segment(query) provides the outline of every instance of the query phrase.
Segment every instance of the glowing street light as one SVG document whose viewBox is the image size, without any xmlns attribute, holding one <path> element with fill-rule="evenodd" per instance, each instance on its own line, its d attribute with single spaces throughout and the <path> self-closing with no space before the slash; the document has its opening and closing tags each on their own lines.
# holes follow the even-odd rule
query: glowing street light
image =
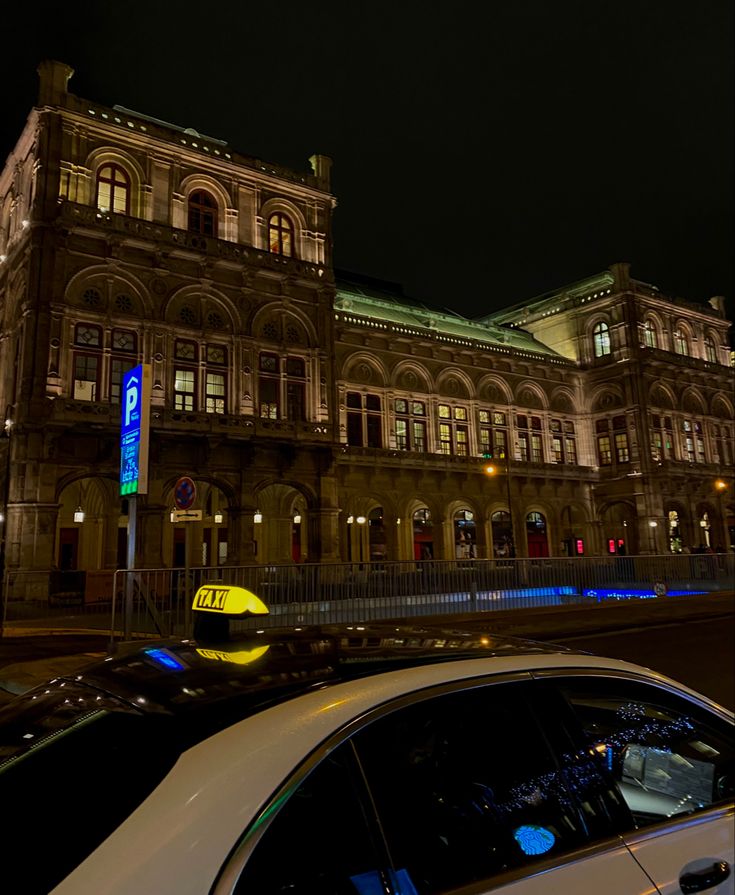
<svg viewBox="0 0 735 895">
<path fill-rule="evenodd" d="M 506 479 L 508 510 L 510 532 L 509 555 L 515 557 L 514 534 L 512 506 L 510 483 L 510 456 L 508 450 L 505 451 L 506 469 Z M 486 464 L 483 469 L 484 473 L 490 476 L 494 476 L 501 471 L 493 464 Z"/>
</svg>

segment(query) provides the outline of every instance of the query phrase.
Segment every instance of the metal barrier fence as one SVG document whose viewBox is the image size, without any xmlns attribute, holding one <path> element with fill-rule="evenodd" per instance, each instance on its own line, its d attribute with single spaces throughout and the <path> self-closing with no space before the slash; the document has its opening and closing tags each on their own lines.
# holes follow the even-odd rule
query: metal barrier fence
<svg viewBox="0 0 735 895">
<path fill-rule="evenodd" d="M 269 606 L 269 615 L 231 623 L 234 629 L 282 625 L 371 621 L 487 610 L 500 610 L 701 593 L 735 587 L 735 554 L 703 554 L 697 555 L 632 556 L 327 564 L 194 568 L 187 574 L 181 569 L 110 570 L 90 583 L 77 581 L 77 589 L 49 592 L 54 580 L 40 572 L 17 573 L 6 576 L 3 626 L 7 631 L 22 624 L 93 628 L 110 632 L 111 640 L 151 636 L 188 635 L 192 629 L 190 608 L 193 595 L 201 584 L 216 582 L 248 588 Z"/>
</svg>

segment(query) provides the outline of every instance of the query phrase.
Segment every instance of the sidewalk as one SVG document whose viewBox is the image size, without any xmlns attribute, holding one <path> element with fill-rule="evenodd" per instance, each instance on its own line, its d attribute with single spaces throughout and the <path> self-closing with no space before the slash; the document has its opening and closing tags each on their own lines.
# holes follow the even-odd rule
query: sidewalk
<svg viewBox="0 0 735 895">
<path fill-rule="evenodd" d="M 385 623 L 422 626 L 428 624 L 458 629 L 483 629 L 494 633 L 550 641 L 567 637 L 667 624 L 683 624 L 690 621 L 727 616 L 735 613 L 735 591 L 721 591 L 705 595 L 643 600 L 610 601 L 602 603 L 444 615 L 427 618 L 397 618 Z M 107 655 L 108 634 L 99 630 L 75 629 L 40 629 L 11 626 L 5 629 L 5 635 L 0 641 L 0 703 L 8 700 L 8 694 L 18 694 L 55 677 L 72 674 L 80 668 Z"/>
</svg>

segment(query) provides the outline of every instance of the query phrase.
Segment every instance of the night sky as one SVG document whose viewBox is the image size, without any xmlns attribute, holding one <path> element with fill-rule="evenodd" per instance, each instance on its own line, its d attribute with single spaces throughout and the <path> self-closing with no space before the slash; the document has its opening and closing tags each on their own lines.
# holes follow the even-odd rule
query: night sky
<svg viewBox="0 0 735 895">
<path fill-rule="evenodd" d="M 402 283 L 408 295 L 471 316 L 482 315 L 600 271 L 616 261 L 630 261 L 633 276 L 690 301 L 725 294 L 733 318 L 733 0 L 524 0 L 430 4 L 406 0 L 366 2 L 184 3 L 98 2 L 25 4 L 5 33 L 0 61 L 4 97 L 0 144 L 3 159 L 11 149 L 37 94 L 36 66 L 43 57 L 58 58 L 76 69 L 69 90 L 84 98 L 127 107 L 224 140 L 240 152 L 305 171 L 314 151 L 333 157 L 333 190 L 338 200 L 334 226 L 336 267 Z"/>
</svg>

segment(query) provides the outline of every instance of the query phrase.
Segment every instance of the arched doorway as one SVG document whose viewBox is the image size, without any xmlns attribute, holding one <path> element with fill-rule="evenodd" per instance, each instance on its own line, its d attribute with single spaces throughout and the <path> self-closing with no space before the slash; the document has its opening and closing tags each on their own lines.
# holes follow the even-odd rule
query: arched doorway
<svg viewBox="0 0 735 895">
<path fill-rule="evenodd" d="M 455 511 L 453 522 L 455 557 L 458 559 L 469 559 L 476 558 L 477 554 L 476 543 L 476 524 L 473 512 L 468 509 L 464 508 Z"/>
<path fill-rule="evenodd" d="M 382 507 L 375 507 L 368 513 L 368 535 L 369 557 L 369 562 L 381 562 L 386 560 L 387 556 L 387 541 L 384 523 Z"/>
<path fill-rule="evenodd" d="M 533 511 L 526 516 L 526 531 L 528 551 L 528 556 L 532 558 L 537 557 L 548 557 L 549 553 L 546 520 L 541 512 Z"/>
<path fill-rule="evenodd" d="M 510 513 L 504 510 L 500 510 L 492 513 L 491 518 L 493 553 L 496 558 L 511 558 L 515 556 L 515 551 L 513 539 L 512 524 Z"/>
<path fill-rule="evenodd" d="M 284 483 L 273 483 L 261 489 L 257 494 L 257 512 L 254 517 L 255 562 L 260 563 L 284 564 L 307 561 L 311 551 L 309 536 L 309 508 L 308 497 L 292 485 Z"/>
<path fill-rule="evenodd" d="M 413 538 L 414 558 L 417 560 L 430 560 L 434 558 L 433 524 L 430 511 L 427 507 L 422 507 L 415 510 L 412 517 L 413 525 Z"/>
<path fill-rule="evenodd" d="M 294 507 L 292 521 L 291 556 L 293 562 L 300 563 L 304 557 L 302 545 L 302 533 L 305 529 L 305 508 L 301 500 L 296 500 Z"/>
<path fill-rule="evenodd" d="M 126 561 L 127 527 L 127 500 L 119 498 L 117 482 L 95 477 L 86 477 L 65 487 L 59 497 L 60 506 L 57 518 L 56 533 L 55 564 L 59 570 L 66 571 L 113 569 L 124 566 Z"/>
<path fill-rule="evenodd" d="M 187 564 L 187 551 L 189 567 L 215 567 L 225 564 L 230 557 L 230 537 L 228 503 L 226 495 L 216 484 L 206 481 L 196 480 L 196 494 L 192 510 L 201 512 L 201 518 L 196 518 L 191 521 L 179 521 L 172 513 L 169 517 L 171 528 L 166 552 L 170 551 L 170 563 L 173 568 L 184 568 Z M 173 493 L 170 498 L 173 506 Z"/>
<path fill-rule="evenodd" d="M 677 510 L 671 508 L 666 515 L 668 543 L 668 547 L 671 553 L 681 553 L 683 548 L 681 521 Z"/>
<path fill-rule="evenodd" d="M 705 548 L 712 548 L 711 535 L 711 527 L 710 518 L 708 512 L 704 510 L 699 519 L 699 525 L 702 539 L 699 545 L 704 544 Z"/>
<path fill-rule="evenodd" d="M 563 556 L 583 556 L 587 551 L 587 545 L 584 538 L 585 530 L 585 521 L 584 516 L 580 509 L 572 505 L 566 505 L 561 512 L 561 551 Z"/>
<path fill-rule="evenodd" d="M 637 525 L 633 524 L 637 518 L 634 509 L 626 503 L 618 502 L 605 507 L 599 516 L 602 524 L 603 550 L 605 554 L 633 555 L 639 552 Z"/>
</svg>

